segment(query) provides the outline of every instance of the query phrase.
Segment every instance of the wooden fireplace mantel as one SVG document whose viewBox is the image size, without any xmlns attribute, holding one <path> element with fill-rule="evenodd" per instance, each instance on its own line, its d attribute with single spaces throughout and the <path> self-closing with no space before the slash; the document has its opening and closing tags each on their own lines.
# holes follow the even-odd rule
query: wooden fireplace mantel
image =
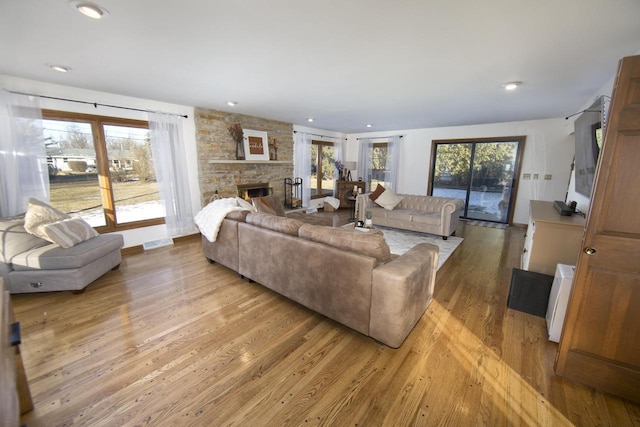
<svg viewBox="0 0 640 427">
<path fill-rule="evenodd" d="M 216 159 L 207 160 L 209 164 L 268 164 L 281 165 L 292 164 L 292 161 L 268 160 L 232 160 Z"/>
</svg>

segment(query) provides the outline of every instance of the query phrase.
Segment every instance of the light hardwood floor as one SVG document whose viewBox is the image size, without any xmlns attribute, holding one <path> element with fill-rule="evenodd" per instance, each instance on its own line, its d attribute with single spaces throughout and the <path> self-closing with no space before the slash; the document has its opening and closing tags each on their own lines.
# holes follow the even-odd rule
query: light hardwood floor
<svg viewBox="0 0 640 427">
<path fill-rule="evenodd" d="M 438 273 L 434 301 L 400 349 L 392 349 L 321 316 L 256 284 L 243 281 L 237 274 L 221 266 L 209 264 L 202 256 L 199 240 L 193 239 L 165 248 L 126 256 L 120 269 L 109 273 L 77 296 L 69 292 L 13 296 L 15 311 L 23 332 L 22 350 L 36 410 L 22 419 L 31 426 L 100 425 L 304 426 L 311 425 L 351 426 L 456 425 L 605 425 L 617 426 L 640 425 L 640 406 L 558 378 L 552 373 L 557 344 L 547 341 L 544 319 L 506 308 L 511 269 L 518 266 L 525 230 L 517 228 L 501 230 L 463 225 L 457 234 L 466 239 Z"/>
</svg>

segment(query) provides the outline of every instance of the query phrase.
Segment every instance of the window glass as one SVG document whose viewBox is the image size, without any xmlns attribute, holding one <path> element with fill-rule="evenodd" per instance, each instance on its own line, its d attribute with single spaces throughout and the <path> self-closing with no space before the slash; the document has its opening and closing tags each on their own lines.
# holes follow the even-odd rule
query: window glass
<svg viewBox="0 0 640 427">
<path fill-rule="evenodd" d="M 157 218 L 165 216 L 164 208 L 160 200 L 151 151 L 149 133 L 148 129 L 110 125 L 105 125 L 104 129 L 109 167 L 109 173 L 112 185 L 117 222 L 121 224 L 141 220 Z"/>
<path fill-rule="evenodd" d="M 45 140 L 50 186 L 50 204 L 59 210 L 75 217 L 81 217 L 94 227 L 105 226 L 106 222 L 103 212 L 100 188 L 98 182 L 96 155 L 93 143 L 93 132 L 90 124 L 58 120 L 43 120 L 43 128 Z"/>
<path fill-rule="evenodd" d="M 311 180 L 310 184 L 311 192 L 311 198 L 318 198 L 333 195 L 335 181 L 334 178 L 335 169 L 334 160 L 334 150 L 333 143 L 320 141 L 312 141 L 311 154 Z"/>
<path fill-rule="evenodd" d="M 378 184 L 385 186 L 386 168 L 388 145 L 387 143 L 374 143 L 373 145 L 371 158 L 372 162 L 371 174 L 369 182 L 369 187 L 372 191 L 376 189 Z"/>
<path fill-rule="evenodd" d="M 103 231 L 129 228 L 162 223 L 165 215 L 164 208 L 160 200 L 151 150 L 148 123 L 143 121 L 80 114 L 49 110 L 43 110 L 43 123 L 50 181 L 50 205 L 72 216 L 81 217 L 94 227 L 103 227 Z"/>
</svg>

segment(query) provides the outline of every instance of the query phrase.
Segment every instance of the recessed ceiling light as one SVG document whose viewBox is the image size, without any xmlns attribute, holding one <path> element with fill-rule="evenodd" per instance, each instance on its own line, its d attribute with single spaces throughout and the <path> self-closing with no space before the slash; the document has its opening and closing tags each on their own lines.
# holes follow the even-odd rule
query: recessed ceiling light
<svg viewBox="0 0 640 427">
<path fill-rule="evenodd" d="M 314 120 L 314 119 L 310 117 L 310 118 L 307 119 L 308 122 L 313 122 Z"/>
<path fill-rule="evenodd" d="M 71 67 L 55 64 L 46 64 L 46 66 L 55 71 L 65 73 L 71 70 Z"/>
<path fill-rule="evenodd" d="M 514 82 L 509 82 L 502 85 L 503 89 L 511 91 L 514 90 L 523 83 L 519 81 L 512 81 Z"/>
<path fill-rule="evenodd" d="M 232 107 L 237 105 L 238 103 L 234 101 L 228 101 L 227 104 L 228 106 L 232 106 Z"/>
<path fill-rule="evenodd" d="M 93 19 L 100 19 L 109 15 L 109 12 L 104 8 L 94 3 L 78 0 L 72 0 L 70 3 L 76 10 L 84 15 Z"/>
<path fill-rule="evenodd" d="M 368 128 L 371 128 L 372 126 L 372 124 L 366 124 L 367 129 Z"/>
</svg>

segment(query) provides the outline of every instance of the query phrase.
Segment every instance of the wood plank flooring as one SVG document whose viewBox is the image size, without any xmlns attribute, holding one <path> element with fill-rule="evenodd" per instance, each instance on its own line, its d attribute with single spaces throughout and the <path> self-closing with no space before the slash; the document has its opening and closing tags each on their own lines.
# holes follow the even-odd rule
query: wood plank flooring
<svg viewBox="0 0 640 427">
<path fill-rule="evenodd" d="M 400 349 L 391 349 L 292 302 L 255 283 L 249 283 L 222 266 L 209 264 L 202 256 L 199 239 L 191 239 L 166 248 L 126 256 L 119 270 L 110 272 L 77 296 L 69 292 L 12 296 L 14 307 L 23 332 L 23 356 L 36 410 L 21 419 L 30 426 L 90 425 L 95 426 L 147 425 L 242 426 L 388 426 L 477 425 L 500 426 L 536 425 L 625 426 L 640 425 L 640 406 L 553 376 L 553 366 L 557 344 L 547 341 L 544 319 L 506 308 L 511 269 L 518 266 L 525 230 L 517 228 L 501 230 L 463 225 L 457 234 L 466 239 L 437 274 L 435 299 Z"/>
</svg>

